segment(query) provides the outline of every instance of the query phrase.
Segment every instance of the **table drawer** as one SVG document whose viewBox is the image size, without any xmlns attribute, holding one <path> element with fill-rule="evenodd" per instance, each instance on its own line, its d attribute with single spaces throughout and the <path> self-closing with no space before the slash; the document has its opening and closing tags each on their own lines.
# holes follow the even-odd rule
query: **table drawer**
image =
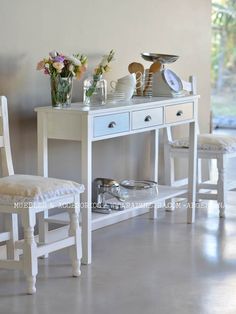
<svg viewBox="0 0 236 314">
<path fill-rule="evenodd" d="M 165 121 L 167 124 L 191 119 L 194 117 L 193 108 L 193 103 L 183 103 L 185 104 L 181 104 L 172 106 L 166 106 L 165 111 Z"/>
<path fill-rule="evenodd" d="M 135 110 L 132 114 L 132 128 L 133 130 L 142 128 L 151 127 L 157 125 L 163 124 L 163 108 L 159 107 L 159 108 L 148 109 L 136 111 Z"/>
<path fill-rule="evenodd" d="M 94 137 L 104 136 L 107 135 L 129 131 L 129 114 L 127 111 L 126 113 L 114 114 L 102 116 L 98 116 L 94 118 L 93 129 L 93 133 Z"/>
</svg>

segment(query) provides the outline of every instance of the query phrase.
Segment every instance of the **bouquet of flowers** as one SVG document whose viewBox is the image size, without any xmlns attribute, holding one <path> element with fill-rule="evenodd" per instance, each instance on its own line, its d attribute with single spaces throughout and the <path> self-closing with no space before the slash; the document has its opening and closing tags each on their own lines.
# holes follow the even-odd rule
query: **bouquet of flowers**
<svg viewBox="0 0 236 314">
<path fill-rule="evenodd" d="M 114 50 L 111 50 L 108 55 L 104 55 L 101 61 L 95 69 L 94 68 L 93 82 L 92 86 L 89 87 L 86 91 L 86 97 L 91 97 L 96 89 L 97 83 L 102 74 L 111 70 L 110 63 L 110 62 L 114 60 L 114 54 L 115 54 Z"/>
<path fill-rule="evenodd" d="M 67 56 L 62 54 L 55 51 L 53 51 L 49 53 L 49 58 L 45 58 L 38 63 L 37 66 L 37 70 L 44 70 L 44 73 L 49 75 L 52 77 L 60 76 L 61 77 L 75 77 L 76 79 L 80 79 L 83 74 L 86 70 L 87 66 L 87 58 L 85 55 L 81 54 L 74 54 L 71 56 Z"/>
<path fill-rule="evenodd" d="M 52 105 L 55 107 L 67 106 L 70 105 L 72 96 L 72 86 L 73 78 L 80 79 L 86 70 L 87 66 L 87 56 L 80 54 L 75 54 L 71 56 L 64 55 L 55 51 L 49 52 L 49 57 L 42 60 L 37 64 L 37 70 L 43 70 L 45 74 L 50 76 L 51 82 L 51 93 Z"/>
</svg>

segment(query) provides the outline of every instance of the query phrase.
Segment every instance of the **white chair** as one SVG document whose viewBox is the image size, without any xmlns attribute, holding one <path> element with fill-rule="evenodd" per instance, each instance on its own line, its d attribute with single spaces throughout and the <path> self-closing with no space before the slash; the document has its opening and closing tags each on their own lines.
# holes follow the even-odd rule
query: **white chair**
<svg viewBox="0 0 236 314">
<path fill-rule="evenodd" d="M 81 232 L 79 224 L 80 204 L 80 195 L 84 190 L 83 185 L 70 181 L 26 175 L 14 175 L 11 153 L 9 135 L 7 103 L 6 97 L 0 96 L 0 116 L 2 127 L 2 136 L 0 136 L 0 145 L 2 154 L 3 174 L 4 178 L 0 178 L 0 213 L 7 217 L 5 226 L 7 230 L 0 234 L 0 241 L 6 241 L 7 253 L 7 259 L 0 261 L 0 267 L 10 269 L 19 269 L 24 271 L 27 281 L 27 291 L 30 295 L 36 292 L 35 284 L 38 271 L 38 257 L 63 248 L 70 247 L 70 253 L 72 261 L 73 276 L 79 276 L 82 251 L 81 244 Z M 62 205 L 69 212 L 70 220 L 69 234 L 64 239 L 45 244 L 37 244 L 35 240 L 34 231 L 36 220 L 36 214 L 49 210 Z M 24 231 L 24 239 L 18 242 L 18 229 L 17 216 L 20 214 Z M 19 258 L 19 250 L 23 251 L 22 257 Z"/>
<path fill-rule="evenodd" d="M 224 135 L 206 134 L 198 134 L 198 165 L 197 200 L 204 199 L 217 201 L 219 205 L 219 215 L 222 219 L 225 215 L 226 191 L 236 186 L 236 182 L 229 183 L 226 179 L 225 171 L 228 159 L 231 158 L 236 157 L 236 137 Z M 171 127 L 165 129 L 164 151 L 165 169 L 164 167 L 165 177 L 165 183 L 171 185 L 180 185 L 176 179 L 175 181 L 174 160 L 176 158 L 187 158 L 189 150 L 188 138 L 173 139 Z M 212 184 L 211 182 L 202 182 L 201 167 L 201 159 L 211 160 L 216 158 L 218 171 L 218 179 L 216 184 Z M 190 84 L 185 82 L 184 85 L 189 92 L 196 95 L 196 82 L 194 78 L 190 76 Z"/>
</svg>

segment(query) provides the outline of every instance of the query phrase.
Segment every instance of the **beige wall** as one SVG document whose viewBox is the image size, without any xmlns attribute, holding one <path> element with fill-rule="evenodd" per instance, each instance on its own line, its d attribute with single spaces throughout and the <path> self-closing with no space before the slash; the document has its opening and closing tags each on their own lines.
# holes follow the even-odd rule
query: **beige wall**
<svg viewBox="0 0 236 314">
<path fill-rule="evenodd" d="M 9 101 L 10 123 L 13 157 L 16 172 L 36 174 L 36 116 L 33 110 L 37 106 L 50 105 L 48 78 L 41 73 L 36 72 L 35 67 L 38 60 L 47 55 L 50 50 L 56 49 L 63 52 L 83 52 L 89 56 L 91 68 L 98 62 L 101 55 L 107 52 L 112 48 L 116 50 L 116 61 L 113 66 L 113 71 L 107 76 L 108 80 L 114 79 L 127 73 L 127 65 L 133 61 L 142 61 L 139 53 L 143 51 L 169 53 L 180 55 L 179 61 L 171 67 L 183 77 L 187 79 L 190 73 L 196 75 L 198 80 L 198 89 L 201 96 L 199 112 L 201 128 L 206 132 L 209 127 L 210 86 L 210 0 L 119 0 L 88 0 L 84 1 L 80 0 L 25 0 L 17 1 L 1 0 L 0 21 L 0 94 L 5 94 Z M 97 158 L 94 162 L 95 175 L 105 175 L 120 178 L 131 176 L 148 176 L 150 168 L 148 158 L 144 158 L 142 164 L 133 153 L 137 145 L 144 151 L 150 149 L 149 134 L 138 137 L 134 136 L 127 139 L 121 139 L 109 140 L 105 143 L 95 143 L 94 150 Z M 73 171 L 80 161 L 75 153 L 79 153 L 79 145 L 75 143 L 53 142 L 50 149 L 50 175 L 67 178 L 79 179 L 79 171 Z M 75 101 L 81 100 L 82 95 L 81 82 L 75 82 L 73 96 Z M 110 157 L 113 152 L 117 155 L 117 161 L 123 167 L 114 168 L 115 159 Z M 132 167 L 128 167 L 127 158 L 132 161 Z M 101 156 L 105 150 L 105 156 Z"/>
</svg>

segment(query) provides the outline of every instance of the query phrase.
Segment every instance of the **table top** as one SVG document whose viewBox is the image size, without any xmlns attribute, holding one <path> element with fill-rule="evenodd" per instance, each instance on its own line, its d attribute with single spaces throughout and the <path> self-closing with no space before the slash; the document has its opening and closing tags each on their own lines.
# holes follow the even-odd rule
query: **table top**
<svg viewBox="0 0 236 314">
<path fill-rule="evenodd" d="M 161 106 L 170 104 L 176 104 L 186 102 L 190 102 L 195 100 L 201 96 L 197 95 L 187 95 L 189 96 L 173 97 L 149 97 L 151 98 L 143 97 L 135 97 L 128 101 L 124 101 L 113 103 L 114 102 L 109 102 L 104 105 L 100 105 L 88 106 L 85 105 L 81 102 L 76 103 L 72 103 L 71 106 L 66 107 L 62 107 L 56 108 L 51 106 L 37 107 L 34 110 L 37 112 L 48 112 L 75 113 L 91 115 L 103 112 L 108 112 L 124 110 L 138 110 L 139 108 L 143 108 L 143 105 L 149 105 L 149 108 L 153 106 L 158 107 L 156 106 Z"/>
</svg>

